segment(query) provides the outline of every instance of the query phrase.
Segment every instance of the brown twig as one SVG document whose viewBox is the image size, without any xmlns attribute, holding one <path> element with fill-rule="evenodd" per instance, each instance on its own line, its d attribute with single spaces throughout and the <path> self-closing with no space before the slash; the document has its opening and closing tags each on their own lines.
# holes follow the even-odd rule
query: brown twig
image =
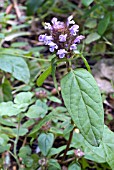
<svg viewBox="0 0 114 170">
<path fill-rule="evenodd" d="M 73 158 L 70 158 L 64 161 L 58 160 L 58 163 L 62 164 L 66 164 L 76 159 L 76 157 L 71 157 Z"/>
<path fill-rule="evenodd" d="M 70 146 L 73 134 L 74 128 L 73 129 L 70 133 L 69 139 L 67 145 L 63 156 L 62 161 L 63 162 L 66 156 L 68 149 L 69 151 L 69 146 Z"/>
</svg>

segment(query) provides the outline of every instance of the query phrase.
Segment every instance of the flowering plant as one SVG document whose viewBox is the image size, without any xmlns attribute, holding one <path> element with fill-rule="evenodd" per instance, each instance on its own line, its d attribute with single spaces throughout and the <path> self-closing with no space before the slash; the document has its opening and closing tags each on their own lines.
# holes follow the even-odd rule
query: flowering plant
<svg viewBox="0 0 114 170">
<path fill-rule="evenodd" d="M 53 78 L 56 89 L 58 90 L 57 82 L 55 75 L 56 67 L 62 62 L 66 62 L 67 70 L 68 72 L 63 77 L 60 82 L 61 90 L 61 94 L 65 105 L 69 114 L 71 121 L 68 127 L 68 131 L 70 131 L 68 142 L 62 158 L 59 162 L 62 164 L 66 158 L 67 152 L 72 142 L 72 138 L 75 132 L 75 128 L 78 128 L 79 132 L 82 135 L 84 146 L 83 150 L 80 145 L 77 150 L 77 146 L 73 147 L 76 149 L 74 153 L 78 159 L 77 160 L 81 157 L 86 153 L 92 149 L 92 153 L 97 154 L 98 151 L 100 154 L 100 147 L 102 151 L 104 147 L 103 144 L 107 146 L 105 142 L 108 129 L 104 124 L 104 114 L 101 95 L 98 86 L 91 73 L 89 64 L 81 52 L 77 54 L 73 52 L 77 49 L 77 44 L 85 37 L 82 35 L 76 35 L 79 31 L 79 27 L 74 21 L 72 16 L 69 16 L 66 23 L 59 21 L 55 17 L 51 20 L 52 24 L 48 23 L 45 23 L 45 29 L 49 30 L 50 35 L 45 34 L 39 35 L 39 41 L 44 42 L 44 44 L 49 46 L 49 52 L 56 52 L 56 56 L 52 59 L 50 67 L 45 71 L 41 74 L 36 83 L 40 86 L 43 82 L 48 76 L 48 75 L 52 73 Z M 81 68 L 73 70 L 71 62 L 74 57 L 81 57 L 83 60 L 88 70 Z M 96 157 L 93 159 L 96 160 Z"/>
<path fill-rule="evenodd" d="M 50 35 L 48 36 L 47 34 L 43 34 L 39 36 L 39 41 L 45 42 L 44 43 L 44 44 L 49 46 L 50 53 L 56 51 L 58 58 L 65 58 L 63 57 L 70 58 L 73 54 L 73 50 L 76 50 L 77 48 L 77 44 L 80 43 L 80 40 L 84 39 L 84 36 L 81 35 L 77 36 L 77 32 L 79 31 L 79 26 L 75 24 L 74 20 L 72 20 L 73 18 L 73 16 L 68 17 L 68 18 L 66 23 L 59 21 L 58 20 L 58 19 L 54 17 L 51 21 L 52 22 L 52 26 L 50 23 L 45 23 L 45 29 L 48 29 L 50 31 Z"/>
</svg>

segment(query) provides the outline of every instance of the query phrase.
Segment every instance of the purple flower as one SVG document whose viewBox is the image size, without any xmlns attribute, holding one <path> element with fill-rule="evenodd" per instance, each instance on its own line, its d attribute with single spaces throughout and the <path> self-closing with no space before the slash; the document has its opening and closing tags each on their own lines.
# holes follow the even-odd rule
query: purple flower
<svg viewBox="0 0 114 170">
<path fill-rule="evenodd" d="M 52 28 L 52 27 L 50 23 L 46 23 L 45 21 L 45 24 L 44 28 L 47 29 L 51 30 Z"/>
<path fill-rule="evenodd" d="M 45 45 L 48 45 L 53 39 L 53 37 L 52 36 L 48 36 L 45 34 L 43 34 L 39 36 L 39 41 L 41 41 L 45 43 Z"/>
<path fill-rule="evenodd" d="M 45 40 L 46 34 L 41 34 L 39 37 L 39 41 L 43 41 L 42 42 Z"/>
<path fill-rule="evenodd" d="M 62 33 L 59 37 L 59 41 L 61 42 L 65 42 L 66 40 L 67 34 L 63 35 Z"/>
<path fill-rule="evenodd" d="M 64 22 L 62 22 L 58 21 L 54 26 L 53 24 L 53 28 L 56 30 L 64 29 L 65 27 L 65 26 Z"/>
<path fill-rule="evenodd" d="M 58 49 L 58 47 L 56 43 L 50 42 L 48 45 L 50 46 L 49 50 L 51 51 L 49 52 L 54 52 L 54 49 Z"/>
<path fill-rule="evenodd" d="M 75 24 L 75 21 L 71 19 L 73 19 L 73 16 L 72 15 L 68 17 L 67 22 L 67 26 L 69 26 L 71 24 Z"/>
<path fill-rule="evenodd" d="M 80 40 L 84 39 L 85 37 L 81 35 L 79 37 L 78 35 L 74 41 L 74 43 L 80 43 Z"/>
<path fill-rule="evenodd" d="M 65 28 L 65 26 L 64 22 L 62 22 L 58 21 L 58 19 L 54 17 L 51 21 L 53 25 L 53 27 L 56 31 L 57 30 Z"/>
<path fill-rule="evenodd" d="M 59 51 L 58 49 L 57 55 L 59 55 L 59 58 L 64 58 L 66 53 L 68 52 L 64 49 L 60 49 Z"/>
<path fill-rule="evenodd" d="M 79 27 L 78 25 L 74 25 L 70 28 L 70 32 L 72 36 L 73 34 L 75 37 L 76 34 L 79 30 L 78 31 Z"/>
<path fill-rule="evenodd" d="M 76 50 L 77 48 L 76 44 L 72 44 L 70 47 L 70 50 Z"/>
<path fill-rule="evenodd" d="M 45 36 L 44 42 L 46 46 L 47 45 L 53 40 L 52 36 Z"/>
<path fill-rule="evenodd" d="M 51 19 L 52 24 L 56 24 L 58 19 L 55 17 L 53 19 L 52 17 L 52 21 Z"/>
<path fill-rule="evenodd" d="M 77 32 L 79 31 L 79 26 L 75 24 L 75 20 L 74 22 L 73 17 L 72 15 L 68 17 L 66 22 L 57 21 L 59 20 L 55 17 L 51 20 L 51 23 L 49 23 L 45 22 L 45 29 L 48 29 L 50 33 L 49 35 L 45 34 L 40 35 L 38 40 L 44 42 L 44 44 L 49 46 L 50 53 L 55 51 L 58 58 L 65 58 L 63 57 L 70 58 L 73 54 L 73 50 L 76 50 L 77 48 L 77 44 L 85 37 L 81 35 L 77 36 Z"/>
</svg>

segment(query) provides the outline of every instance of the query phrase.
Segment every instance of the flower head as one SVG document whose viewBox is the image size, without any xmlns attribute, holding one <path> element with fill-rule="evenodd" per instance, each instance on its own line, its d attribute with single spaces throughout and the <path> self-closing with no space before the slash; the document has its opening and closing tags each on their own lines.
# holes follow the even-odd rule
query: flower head
<svg viewBox="0 0 114 170">
<path fill-rule="evenodd" d="M 49 46 L 49 48 L 50 52 L 54 52 L 54 50 L 59 58 L 65 58 L 63 57 L 70 58 L 73 54 L 73 50 L 77 49 L 77 44 L 80 43 L 81 40 L 84 39 L 84 36 L 80 35 L 77 36 L 79 30 L 79 26 L 75 24 L 75 20 L 74 22 L 73 17 L 72 15 L 67 18 L 67 22 L 63 23 L 65 22 L 58 21 L 58 19 L 56 17 L 52 18 L 51 23 L 52 24 L 45 22 L 45 29 L 48 29 L 51 35 L 43 34 L 39 36 L 39 41 L 44 42 L 44 44 Z M 70 26 L 71 25 L 73 26 Z"/>
</svg>

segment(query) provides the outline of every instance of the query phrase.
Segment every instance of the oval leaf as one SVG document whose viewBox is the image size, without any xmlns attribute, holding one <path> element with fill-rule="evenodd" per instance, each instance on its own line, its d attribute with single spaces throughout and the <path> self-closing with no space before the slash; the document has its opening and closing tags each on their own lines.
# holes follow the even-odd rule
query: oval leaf
<svg viewBox="0 0 114 170">
<path fill-rule="evenodd" d="M 72 70 L 65 76 L 63 78 L 61 82 L 61 90 L 63 99 L 68 111 L 72 118 L 72 119 L 76 125 L 80 130 L 85 139 L 92 145 L 97 146 L 99 145 L 100 141 L 102 138 L 104 122 L 104 115 L 103 110 L 102 101 L 99 89 L 93 77 L 87 70 L 83 69 L 75 69 L 77 70 Z"/>
<path fill-rule="evenodd" d="M 46 156 L 51 148 L 53 144 L 54 140 L 54 135 L 51 133 L 47 133 L 49 134 L 42 133 L 38 138 L 38 144 L 41 151 L 44 156 Z"/>
<path fill-rule="evenodd" d="M 14 104 L 10 101 L 8 102 L 4 102 L 0 103 L 0 116 L 13 116 L 18 114 L 22 111 L 20 109 L 16 108 Z"/>
<path fill-rule="evenodd" d="M 100 39 L 101 36 L 97 33 L 95 32 L 96 33 L 92 33 L 88 35 L 85 41 L 86 44 L 90 44 L 90 43 L 95 41 L 99 39 Z"/>
<path fill-rule="evenodd" d="M 109 24 L 110 20 L 110 15 L 106 15 L 108 16 L 104 16 L 104 18 L 99 22 L 98 27 L 98 33 L 101 35 L 103 35 L 107 28 Z"/>
<path fill-rule="evenodd" d="M 1 55 L 0 58 L 0 69 L 6 72 L 8 72 L 12 74 L 15 78 L 26 83 L 28 83 L 30 78 L 30 75 L 28 67 L 24 59 L 20 57 L 18 57 L 7 55 Z"/>
</svg>

